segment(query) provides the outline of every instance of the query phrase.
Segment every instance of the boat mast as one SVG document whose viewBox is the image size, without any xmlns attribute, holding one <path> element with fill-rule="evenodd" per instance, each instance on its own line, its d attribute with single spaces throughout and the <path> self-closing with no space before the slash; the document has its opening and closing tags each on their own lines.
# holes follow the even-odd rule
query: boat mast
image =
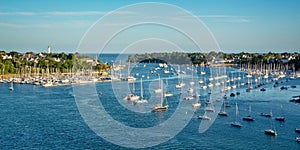
<svg viewBox="0 0 300 150">
<path fill-rule="evenodd" d="M 238 106 L 236 101 L 236 122 L 238 122 Z"/>
<path fill-rule="evenodd" d="M 141 85 L 140 89 L 141 87 L 141 100 L 143 100 L 143 90 L 142 81 L 142 77 L 141 79 L 140 83 L 141 81 L 140 87 Z"/>
<path fill-rule="evenodd" d="M 249 105 L 249 115 L 251 115 L 251 105 Z"/>
<path fill-rule="evenodd" d="M 161 92 L 161 96 L 160 100 L 161 102 L 161 106 L 163 106 L 163 92 L 164 94 L 163 87 L 163 82 L 160 82 L 162 91 Z"/>
</svg>

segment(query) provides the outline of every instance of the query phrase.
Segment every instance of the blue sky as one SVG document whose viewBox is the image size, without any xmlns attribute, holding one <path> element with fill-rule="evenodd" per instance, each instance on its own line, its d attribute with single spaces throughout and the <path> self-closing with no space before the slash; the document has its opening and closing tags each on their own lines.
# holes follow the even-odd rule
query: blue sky
<svg viewBox="0 0 300 150">
<path fill-rule="evenodd" d="M 219 44 L 221 49 L 225 52 L 238 52 L 242 51 L 253 52 L 267 52 L 271 51 L 276 52 L 300 52 L 300 1 L 296 0 L 193 0 L 189 1 L 181 0 L 162 0 L 157 2 L 168 3 L 182 8 L 190 12 L 201 19 L 214 35 Z M 15 50 L 20 52 L 31 51 L 37 52 L 46 51 L 47 45 L 51 45 L 53 51 L 60 52 L 74 52 L 86 31 L 100 18 L 107 13 L 114 10 L 127 5 L 143 2 L 135 0 L 117 0 L 104 2 L 97 0 L 91 0 L 87 1 L 81 0 L 76 1 L 68 0 L 45 0 L 41 1 L 35 0 L 0 0 L 0 50 L 4 50 L 8 51 Z M 112 50 L 108 52 L 116 52 Z"/>
</svg>

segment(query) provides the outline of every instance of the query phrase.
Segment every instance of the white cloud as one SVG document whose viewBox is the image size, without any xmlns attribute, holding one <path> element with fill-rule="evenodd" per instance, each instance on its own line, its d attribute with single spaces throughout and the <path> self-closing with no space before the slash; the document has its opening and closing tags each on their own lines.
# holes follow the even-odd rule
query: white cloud
<svg viewBox="0 0 300 150">
<path fill-rule="evenodd" d="M 50 28 L 58 28 L 73 27 L 78 28 L 83 27 L 87 27 L 91 26 L 94 22 L 92 21 L 78 20 L 72 21 L 67 21 L 51 23 L 47 23 L 31 24 L 24 24 L 10 23 L 0 22 L 0 27 L 13 28 L 45 28 L 49 29 Z"/>
<path fill-rule="evenodd" d="M 204 16 L 198 16 L 199 18 L 204 19 L 210 22 L 228 23 L 249 23 L 250 21 L 251 20 L 247 19 L 249 17 L 242 16 L 238 16 L 222 15 L 208 15 Z"/>
<path fill-rule="evenodd" d="M 45 15 L 62 16 L 80 16 L 85 15 L 83 16 L 90 15 L 104 15 L 109 13 L 120 14 L 135 14 L 135 12 L 129 11 L 111 11 L 113 12 L 105 11 L 52 11 L 48 12 L 0 12 L 0 15 L 5 16 L 21 15 L 24 16 L 41 15 Z"/>
<path fill-rule="evenodd" d="M 52 12 L 45 12 L 45 14 L 52 15 L 58 15 L 73 16 L 88 15 L 104 15 L 109 13 L 120 14 L 135 14 L 135 12 L 127 11 L 114 11 L 110 12 L 102 11 L 56 11 Z"/>
<path fill-rule="evenodd" d="M 25 26 L 20 24 L 6 23 L 0 22 L 0 26 L 4 27 L 17 28 L 23 28 L 27 26 Z"/>
<path fill-rule="evenodd" d="M 243 16 L 238 16 L 222 15 L 200 15 L 198 16 L 195 15 L 191 16 L 179 16 L 171 18 L 174 20 L 181 21 L 186 21 L 192 19 L 194 19 L 194 17 L 201 19 L 201 20 L 206 22 L 223 23 L 246 23 L 250 22 L 249 17 Z"/>
<path fill-rule="evenodd" d="M 197 17 L 204 18 L 240 18 L 245 16 L 237 16 L 223 15 L 202 15 L 204 16 L 201 15 Z"/>
<path fill-rule="evenodd" d="M 61 16 L 59 15 L 66 16 L 71 16 L 86 15 L 102 15 L 106 14 L 106 12 L 98 11 L 55 11 L 51 12 L 46 12 L 43 14 L 52 15 L 56 15 Z"/>
<path fill-rule="evenodd" d="M 4 16 L 5 15 L 16 15 L 29 16 L 35 15 L 37 13 L 31 12 L 0 12 L 0 15 Z"/>
</svg>

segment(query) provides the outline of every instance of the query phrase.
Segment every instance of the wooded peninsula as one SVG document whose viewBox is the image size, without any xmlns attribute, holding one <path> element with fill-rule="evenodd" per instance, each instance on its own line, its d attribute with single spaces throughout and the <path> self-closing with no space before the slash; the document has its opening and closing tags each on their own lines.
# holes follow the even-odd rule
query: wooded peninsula
<svg viewBox="0 0 300 150">
<path fill-rule="evenodd" d="M 192 64 L 196 65 L 200 64 L 209 65 L 222 64 L 230 66 L 231 65 L 251 65 L 274 64 L 278 66 L 283 65 L 288 67 L 285 69 L 296 70 L 296 71 L 300 69 L 300 56 L 297 52 L 293 53 L 289 53 L 285 52 L 281 53 L 271 53 L 273 52 L 265 53 L 248 53 L 244 52 L 238 53 L 229 53 L 217 52 L 213 51 L 208 53 L 185 53 L 181 52 L 161 53 L 156 53 L 136 54 L 128 57 L 129 62 L 165 62 L 173 64 Z"/>
</svg>

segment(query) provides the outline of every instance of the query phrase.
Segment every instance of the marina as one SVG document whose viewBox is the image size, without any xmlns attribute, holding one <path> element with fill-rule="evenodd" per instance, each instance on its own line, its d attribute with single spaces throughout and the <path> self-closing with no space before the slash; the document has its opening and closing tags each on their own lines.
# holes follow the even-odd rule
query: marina
<svg viewBox="0 0 300 150">
<path fill-rule="evenodd" d="M 0 139 L 4 148 L 8 148 L 12 146 L 19 147 L 14 143 L 10 143 L 8 138 L 12 134 L 19 139 L 18 145 L 31 147 L 29 143 L 34 140 L 39 147 L 49 148 L 54 144 L 67 148 L 76 147 L 79 142 L 81 147 L 87 147 L 99 145 L 113 146 L 92 133 L 80 117 L 75 119 L 74 117 L 80 115 L 75 105 L 74 96 L 72 89 L 73 85 L 85 86 L 93 84 L 99 93 L 99 97 L 106 108 L 115 108 L 106 110 L 124 124 L 136 127 L 147 127 L 154 126 L 168 119 L 174 112 L 179 102 L 186 103 L 191 103 L 187 109 L 193 110 L 194 116 L 189 123 L 181 133 L 169 141 L 152 148 L 159 149 L 163 147 L 174 148 L 188 148 L 184 146 L 192 144 L 192 145 L 206 149 L 208 143 L 212 144 L 216 142 L 206 140 L 212 138 L 219 138 L 224 140 L 218 141 L 218 148 L 224 148 L 230 146 L 236 146 L 245 147 L 242 143 L 246 143 L 243 139 L 247 139 L 249 149 L 250 148 L 274 149 L 287 147 L 296 149 L 300 146 L 295 139 L 298 135 L 297 131 L 300 125 L 297 120 L 299 116 L 299 105 L 289 101 L 293 96 L 299 94 L 300 78 L 290 79 L 288 75 L 283 78 L 278 78 L 274 75 L 269 75 L 267 82 L 258 82 L 252 85 L 253 89 L 247 93 L 248 85 L 241 85 L 241 83 L 249 81 L 255 83 L 255 78 L 260 75 L 253 74 L 251 78 L 244 78 L 248 72 L 241 72 L 239 68 L 226 67 L 225 70 L 230 73 L 223 76 L 228 78 L 213 80 L 209 80 L 210 73 L 221 69 L 213 67 L 207 67 L 203 68 L 191 66 L 180 66 L 180 70 L 185 70 L 185 74 L 181 73 L 180 82 L 186 85 L 178 89 L 177 64 L 169 74 L 162 73 L 165 70 L 155 63 L 142 64 L 136 64 L 129 73 L 134 75 L 135 81 L 131 82 L 119 80 L 111 80 L 108 82 L 99 82 L 91 81 L 84 84 L 68 83 L 67 86 L 53 86 L 47 87 L 28 83 L 24 84 L 17 82 L 7 82 L 0 83 L 1 93 L 5 99 L 1 100 L 1 115 L 6 124 L 2 124 L 2 135 L 8 135 Z M 112 89 L 119 91 L 122 86 L 113 87 L 114 83 L 128 85 L 130 89 L 130 94 L 123 92 L 119 93 L 123 96 L 119 102 L 129 105 L 134 109 L 140 109 L 140 107 L 149 108 L 153 112 L 147 113 L 136 114 L 123 108 L 118 102 L 118 98 L 113 96 Z M 201 122 L 213 122 L 212 126 L 205 132 L 203 133 L 193 132 L 197 131 Z M 204 88 L 196 88 L 202 86 L 206 83 L 217 83 L 218 81 L 220 85 Z M 78 132 L 85 132 L 83 138 L 75 140 Z M 276 116 L 280 117 L 284 113 L 285 122 L 277 121 Z M 224 99 L 224 95 L 229 95 L 238 92 L 241 94 Z M 58 134 L 65 137 L 58 141 L 53 138 Z M 45 134 L 54 136 L 47 136 L 47 140 L 39 139 Z M 148 72 L 157 67 L 160 67 L 155 72 L 148 74 Z M 87 137 L 95 139 L 84 144 Z M 220 113 L 220 117 L 213 118 L 212 114 Z M 227 88 L 235 82 L 236 88 Z M 14 90 L 9 92 L 9 87 L 13 84 Z M 262 87 L 269 89 L 263 92 L 259 89 Z M 63 113 L 66 115 L 60 116 L 54 115 L 58 113 Z M 55 132 L 47 131 L 52 128 L 56 128 Z M 68 134 L 69 128 L 73 128 L 73 132 Z M 64 79 L 72 82 L 72 77 Z M 174 141 L 181 141 L 184 145 L 178 145 L 179 143 Z M 24 138 L 27 139 L 25 143 L 20 143 Z M 287 87 L 286 91 L 281 89 L 282 86 Z M 255 118 L 255 122 L 245 122 L 252 121 L 251 117 Z M 124 74 L 126 74 L 128 68 L 124 68 Z M 189 84 L 193 78 L 195 84 Z M 3 109 L 3 107 L 10 108 L 17 108 L 15 109 Z M 186 97 L 194 97 L 187 101 Z M 19 129 L 26 127 L 24 132 Z M 270 129 L 270 119 L 273 123 Z M 273 138 L 267 135 L 277 135 Z M 191 77 L 191 70 L 195 71 Z M 200 69 L 207 73 L 200 73 Z M 198 82 L 201 78 L 205 82 Z M 239 116 L 246 116 L 242 120 Z M 234 137 L 241 137 L 238 141 Z M 37 107 L 37 105 L 45 105 L 42 107 Z M 62 144 L 66 142 L 70 143 L 68 145 Z M 12 129 L 16 132 L 9 133 Z M 158 93 L 156 89 L 162 89 Z M 129 98 L 123 100 L 126 95 Z M 23 115 L 17 115 L 23 111 Z M 72 139 L 66 138 L 72 135 Z M 194 69 L 185 69 L 188 68 L 194 67 Z M 295 85 L 297 88 L 290 88 Z M 270 113 L 260 113 L 271 111 Z M 62 124 L 62 126 L 57 126 L 57 124 Z M 68 126 L 63 130 L 63 126 Z M 238 126 L 238 130 L 233 127 Z M 229 146 L 226 141 L 230 141 Z M 43 124 L 49 122 L 50 120 L 50 124 Z M 231 105 L 237 107 L 229 107 Z M 81 127 L 74 126 L 76 124 Z M 107 78 L 111 79 L 110 75 Z M 279 86 L 274 87 L 275 84 Z M 49 117 L 42 117 L 46 115 Z M 35 130 L 37 126 L 39 129 Z"/>
<path fill-rule="evenodd" d="M 300 0 L 282 0 L 270 1 L 252 0 L 236 1 L 232 0 L 220 1 L 203 0 L 179 1 L 170 0 L 140 1 L 136 0 L 92 1 L 69 1 L 47 0 L 41 1 L 1 0 L 0 8 L 0 150 L 46 149 L 121 150 L 142 149 L 151 150 L 300 150 L 300 32 L 299 28 Z"/>
</svg>

